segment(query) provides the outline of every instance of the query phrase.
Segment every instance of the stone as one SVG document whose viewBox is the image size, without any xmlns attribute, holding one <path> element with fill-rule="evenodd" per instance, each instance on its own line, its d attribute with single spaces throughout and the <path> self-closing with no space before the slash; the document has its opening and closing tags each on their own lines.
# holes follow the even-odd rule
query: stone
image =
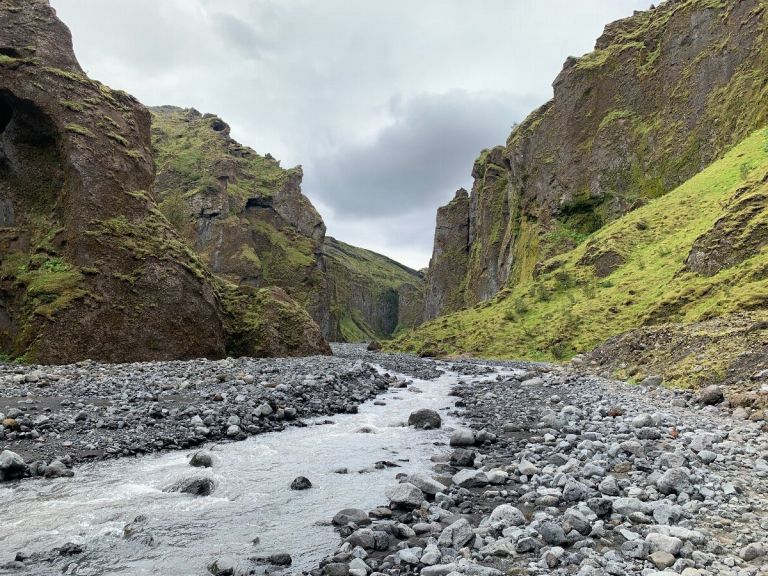
<svg viewBox="0 0 768 576">
<path fill-rule="evenodd" d="M 451 447 L 458 447 L 473 446 L 475 443 L 475 435 L 473 431 L 468 429 L 456 429 L 452 434 L 449 442 Z"/>
<path fill-rule="evenodd" d="M 651 561 L 657 569 L 663 569 L 672 566 L 675 562 L 675 556 L 665 551 L 659 550 L 650 554 L 650 559 Z"/>
<path fill-rule="evenodd" d="M 562 527 L 557 523 L 550 521 L 544 521 L 537 526 L 536 529 L 541 536 L 545 543 L 555 546 L 558 546 L 566 542 L 566 536 Z"/>
<path fill-rule="evenodd" d="M 699 402 L 705 405 L 715 405 L 724 401 L 724 395 L 720 386 L 716 385 L 710 385 L 701 390 L 699 397 Z"/>
<path fill-rule="evenodd" d="M 670 468 L 656 481 L 656 485 L 660 492 L 664 494 L 672 494 L 691 493 L 693 489 L 688 472 L 685 468 Z"/>
<path fill-rule="evenodd" d="M 3 450 L 0 454 L 0 481 L 7 481 L 19 479 L 23 477 L 27 470 L 27 466 L 22 457 L 15 453 L 9 450 Z"/>
<path fill-rule="evenodd" d="M 372 523 L 368 513 L 363 510 L 352 508 L 348 508 L 340 511 L 333 517 L 332 523 L 337 526 L 345 526 L 348 524 L 353 523 L 357 525 L 366 525 Z"/>
<path fill-rule="evenodd" d="M 303 476 L 299 476 L 293 480 L 290 486 L 291 490 L 299 491 L 306 490 L 312 488 L 312 484 L 310 480 Z"/>
<path fill-rule="evenodd" d="M 332 562 L 327 564 L 323 567 L 323 571 L 326 576 L 348 576 L 349 572 L 349 568 L 348 564 L 341 562 Z"/>
<path fill-rule="evenodd" d="M 566 501 L 572 502 L 584 500 L 588 494 L 588 489 L 584 484 L 573 479 L 570 479 L 563 488 L 563 499 Z"/>
<path fill-rule="evenodd" d="M 486 474 L 481 470 L 470 469 L 468 468 L 461 470 L 452 477 L 453 484 L 464 488 L 485 486 L 489 483 Z"/>
<path fill-rule="evenodd" d="M 181 480 L 163 491 L 168 492 L 178 492 L 188 494 L 195 496 L 208 496 L 215 490 L 215 482 L 211 478 L 205 477 L 194 477 Z"/>
<path fill-rule="evenodd" d="M 474 464 L 476 456 L 475 452 L 460 448 L 458 448 L 452 452 L 450 459 L 451 464 L 458 467 L 472 467 Z"/>
<path fill-rule="evenodd" d="M 440 429 L 442 422 L 440 415 L 436 411 L 429 409 L 421 409 L 411 413 L 408 420 L 408 425 L 420 429 L 428 430 L 431 429 Z"/>
<path fill-rule="evenodd" d="M 418 508 L 425 499 L 424 494 L 419 488 L 407 482 L 405 482 L 398 485 L 390 497 L 390 502 L 392 506 L 399 508 Z"/>
<path fill-rule="evenodd" d="M 651 533 L 646 536 L 646 541 L 649 545 L 652 553 L 658 551 L 666 552 L 673 556 L 677 556 L 683 546 L 683 542 L 679 538 L 658 533 Z"/>
<path fill-rule="evenodd" d="M 739 557 L 743 560 L 747 562 L 760 558 L 766 555 L 766 547 L 759 543 L 750 543 L 742 548 L 739 553 Z"/>
<path fill-rule="evenodd" d="M 59 460 L 55 460 L 46 466 L 44 474 L 45 478 L 73 477 L 75 472 L 69 469 Z"/>
<path fill-rule="evenodd" d="M 417 487 L 425 494 L 432 496 L 445 491 L 446 487 L 441 483 L 425 473 L 418 472 L 411 475 L 407 478 L 407 482 Z"/>
<path fill-rule="evenodd" d="M 525 517 L 519 509 L 509 504 L 503 504 L 496 507 L 492 512 L 489 519 L 490 525 L 499 525 L 503 527 L 518 526 L 524 525 L 526 521 Z"/>
<path fill-rule="evenodd" d="M 451 547 L 457 550 L 463 547 L 473 539 L 475 535 L 472 527 L 466 519 L 461 518 L 444 529 L 438 538 L 437 545 L 440 547 Z"/>
<path fill-rule="evenodd" d="M 199 451 L 194 453 L 189 462 L 190 466 L 195 467 L 209 468 L 213 466 L 213 460 L 212 456 L 209 452 L 205 451 Z"/>
</svg>

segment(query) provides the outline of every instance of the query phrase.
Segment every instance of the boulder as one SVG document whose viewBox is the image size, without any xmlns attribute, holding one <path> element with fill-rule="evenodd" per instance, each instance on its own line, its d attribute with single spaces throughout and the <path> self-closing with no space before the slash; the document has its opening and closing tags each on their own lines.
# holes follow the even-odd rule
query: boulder
<svg viewBox="0 0 768 576">
<path fill-rule="evenodd" d="M 450 446 L 455 447 L 460 447 L 473 446 L 475 443 L 475 435 L 473 431 L 468 429 L 456 429 L 452 434 L 450 438 Z"/>
<path fill-rule="evenodd" d="M 293 480 L 290 486 L 291 490 L 299 491 L 306 490 L 312 488 L 312 484 L 309 479 L 303 476 L 299 476 Z"/>
<path fill-rule="evenodd" d="M 398 485 L 395 489 L 390 497 L 390 502 L 392 506 L 399 508 L 418 508 L 425 499 L 423 492 L 416 486 L 407 482 Z"/>
<path fill-rule="evenodd" d="M 15 453 L 9 450 L 5 450 L 0 453 L 0 481 L 7 481 L 19 479 L 23 477 L 27 470 L 27 466 L 22 457 Z"/>
<path fill-rule="evenodd" d="M 358 525 L 366 525 L 371 523 L 371 520 L 367 512 L 363 510 L 351 508 L 340 510 L 333 518 L 332 523 L 337 526 L 344 526 L 351 523 Z"/>
<path fill-rule="evenodd" d="M 419 429 L 423 429 L 427 430 L 432 429 L 437 429 L 441 427 L 442 421 L 440 416 L 436 411 L 429 409 L 420 409 L 411 413 L 408 420 L 408 425 Z"/>
<path fill-rule="evenodd" d="M 701 390 L 699 397 L 699 403 L 706 405 L 715 405 L 724 401 L 724 395 L 720 386 L 714 385 L 710 385 Z"/>
</svg>

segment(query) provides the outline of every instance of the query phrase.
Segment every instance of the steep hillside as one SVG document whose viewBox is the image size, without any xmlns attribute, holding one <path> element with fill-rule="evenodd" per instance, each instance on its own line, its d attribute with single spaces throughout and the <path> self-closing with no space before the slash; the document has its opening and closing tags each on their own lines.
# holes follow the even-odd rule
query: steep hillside
<svg viewBox="0 0 768 576">
<path fill-rule="evenodd" d="M 153 193 L 154 174 L 150 144 L 150 113 L 133 98 L 87 78 L 76 61 L 69 32 L 45 0 L 7 0 L 0 4 L 0 28 L 3 40 L 0 49 L 0 356 L 47 363 L 64 363 L 87 359 L 111 361 L 221 357 L 231 353 L 253 354 L 327 352 L 328 348 L 308 315 L 286 298 L 271 292 L 242 291 L 214 277 L 191 249 L 181 240 L 157 208 Z M 283 342 L 265 339 L 269 329 L 287 333 Z M 267 315 L 273 301 L 281 307 L 281 314 Z"/>
<path fill-rule="evenodd" d="M 319 247 L 325 233 L 323 221 L 308 199 L 301 194 L 301 167 L 285 170 L 272 157 L 259 155 L 230 138 L 228 125 L 217 116 L 171 107 L 152 108 L 153 118 L 152 134 L 157 170 L 156 187 L 161 210 L 212 270 L 235 283 L 254 286 L 280 286 L 309 310 L 313 318 L 320 319 L 328 312 L 322 309 L 321 295 L 325 280 L 318 263 Z"/>
<path fill-rule="evenodd" d="M 593 52 L 581 58 L 569 58 L 554 84 L 554 99 L 537 110 L 513 131 L 506 144 L 483 152 L 473 166 L 474 183 L 467 213 L 446 207 L 438 215 L 435 250 L 428 275 L 428 317 L 470 306 L 493 296 L 506 285 L 530 282 L 541 262 L 569 250 L 606 224 L 679 186 L 768 120 L 768 40 L 765 35 L 768 19 L 765 0 L 668 0 L 659 6 L 607 26 Z M 444 252 L 439 246 L 447 240 L 453 249 Z"/>
<path fill-rule="evenodd" d="M 768 129 L 760 129 L 747 138 L 726 155 L 670 193 L 652 201 L 602 228 L 574 249 L 542 262 L 535 278 L 523 280 L 503 289 L 495 298 L 467 310 L 439 318 L 395 341 L 394 346 L 428 354 L 468 353 L 490 357 L 561 360 L 589 350 L 609 338 L 637 328 L 651 327 L 608 343 L 604 352 L 589 359 L 627 370 L 633 361 L 627 342 L 642 342 L 637 334 L 648 334 L 647 342 L 634 348 L 635 360 L 647 353 L 654 338 L 671 328 L 654 326 L 672 322 L 691 324 L 719 317 L 720 321 L 691 328 L 691 333 L 678 330 L 679 337 L 658 340 L 676 346 L 661 346 L 656 355 L 668 354 L 656 364 L 646 357 L 646 371 L 665 369 L 668 382 L 682 384 L 705 382 L 715 374 L 724 374 L 747 354 L 761 353 L 768 315 Z M 695 332 L 698 344 L 687 348 L 682 344 Z M 749 323 L 739 314 L 752 311 Z M 723 337 L 731 332 L 742 335 L 738 338 Z"/>
<path fill-rule="evenodd" d="M 389 337 L 400 327 L 414 327 L 422 320 L 421 276 L 387 258 L 325 237 L 325 226 L 319 214 L 301 191 L 302 167 L 285 169 L 269 155 L 261 155 L 231 139 L 229 125 L 214 115 L 167 106 L 153 109 L 152 135 L 157 167 L 156 185 L 162 211 L 211 269 L 236 284 L 258 287 L 278 285 L 304 306 L 320 326 L 326 338 L 333 340 L 358 340 L 371 337 Z"/>
<path fill-rule="evenodd" d="M 423 278 L 420 273 L 379 254 L 349 245 L 327 236 L 322 246 L 323 263 L 327 273 L 329 306 L 333 324 L 328 327 L 327 336 L 332 341 L 358 341 L 389 337 L 403 329 L 416 326 L 421 323 L 423 311 Z"/>
</svg>

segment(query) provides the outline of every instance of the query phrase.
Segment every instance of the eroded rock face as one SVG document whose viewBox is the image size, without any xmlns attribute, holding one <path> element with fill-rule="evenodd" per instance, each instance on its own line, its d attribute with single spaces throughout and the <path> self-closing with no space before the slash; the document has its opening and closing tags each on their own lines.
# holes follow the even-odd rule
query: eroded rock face
<svg viewBox="0 0 768 576">
<path fill-rule="evenodd" d="M 592 53 L 578 59 L 570 57 L 554 84 L 554 99 L 534 112 L 512 132 L 506 144 L 483 152 L 474 165 L 467 262 L 433 258 L 427 288 L 427 318 L 473 304 L 495 295 L 504 285 L 529 278 L 551 257 L 570 249 L 588 233 L 682 183 L 744 137 L 768 121 L 768 94 L 751 88 L 756 71 L 764 70 L 768 61 L 768 49 L 762 39 L 767 17 L 758 0 L 726 1 L 717 6 L 703 0 L 687 2 L 669 0 L 658 7 L 608 25 Z M 440 229 L 448 220 L 439 216 L 435 252 L 450 234 Z M 456 238 L 463 237 L 464 217 L 453 232 Z"/>
<path fill-rule="evenodd" d="M 323 332 L 331 341 L 359 341 L 389 337 L 400 329 L 413 327 L 421 324 L 424 304 L 422 274 L 379 254 L 349 245 L 327 236 L 322 244 L 322 263 L 327 276 L 327 308 L 330 312 Z"/>
<path fill-rule="evenodd" d="M 212 115 L 167 106 L 153 109 L 153 143 L 158 165 L 157 185 L 161 209 L 212 270 L 238 285 L 257 287 L 278 286 L 304 306 L 329 340 L 340 341 L 390 336 L 398 327 L 411 327 L 420 323 L 423 307 L 421 274 L 379 255 L 325 237 L 326 227 L 310 200 L 301 193 L 302 167 L 284 169 L 270 154 L 262 155 L 230 138 L 227 123 Z"/>
<path fill-rule="evenodd" d="M 269 348 L 248 338 L 252 326 L 227 308 L 231 302 L 251 311 L 260 298 L 246 294 L 224 296 L 228 290 L 205 266 L 158 211 L 153 192 L 154 172 L 150 142 L 150 114 L 134 97 L 110 89 L 86 77 L 76 61 L 69 32 L 45 0 L 8 0 L 0 5 L 0 194 L 0 299 L 3 311 L 0 323 L 0 353 L 42 363 L 66 363 L 87 358 L 106 361 L 132 361 L 226 356 L 235 334 L 242 353 Z M 317 352 L 329 350 L 324 342 Z"/>
<path fill-rule="evenodd" d="M 325 233 L 325 225 L 310 201 L 301 192 L 302 168 L 283 169 L 270 155 L 263 156 L 233 140 L 224 121 L 213 115 L 167 106 L 153 109 L 153 145 L 158 167 L 156 184 L 161 209 L 214 273 L 221 275 L 234 283 L 256 287 L 279 286 L 304 306 L 318 322 L 328 314 L 321 296 L 325 286 L 325 278 L 319 264 L 319 248 Z"/>
<path fill-rule="evenodd" d="M 470 224 L 470 205 L 469 196 L 466 190 L 460 189 L 449 204 L 439 209 L 437 214 L 434 246 L 426 280 L 425 299 L 425 319 L 430 320 L 444 312 L 457 310 L 464 305 L 464 284 L 456 281 L 466 276 L 470 244 L 469 228 Z"/>
</svg>

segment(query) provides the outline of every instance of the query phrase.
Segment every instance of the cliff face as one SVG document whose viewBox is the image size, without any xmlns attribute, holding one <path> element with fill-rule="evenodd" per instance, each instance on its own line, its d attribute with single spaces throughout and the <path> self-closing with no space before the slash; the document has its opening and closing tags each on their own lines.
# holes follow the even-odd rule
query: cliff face
<svg viewBox="0 0 768 576">
<path fill-rule="evenodd" d="M 350 246 L 325 236 L 325 225 L 312 204 L 301 192 L 302 167 L 285 169 L 269 155 L 263 156 L 231 139 L 227 123 L 215 116 L 172 107 L 154 108 L 152 133 L 158 173 L 156 183 L 161 210 L 211 269 L 236 285 L 257 287 L 278 286 L 303 305 L 320 326 L 327 339 L 337 341 L 391 336 L 398 328 L 415 326 L 421 321 L 423 305 L 421 276 L 380 255 Z"/>
<path fill-rule="evenodd" d="M 768 61 L 768 43 L 765 36 L 768 17 L 765 0 L 669 0 L 654 9 L 608 25 L 592 53 L 578 59 L 570 58 L 554 83 L 554 99 L 530 115 L 513 132 L 505 145 L 484 151 L 474 165 L 465 260 L 440 257 L 438 242 L 463 237 L 463 217 L 453 233 L 437 230 L 435 252 L 428 276 L 427 318 L 490 298 L 506 285 L 527 281 L 541 271 L 538 263 L 572 248 L 607 223 L 680 185 L 768 120 L 768 94 L 765 77 Z"/>
<path fill-rule="evenodd" d="M 464 305 L 464 293 L 465 283 L 463 278 L 456 279 L 453 275 L 460 271 L 462 276 L 466 272 L 469 253 L 470 200 L 466 190 L 460 189 L 449 204 L 438 209 L 437 216 L 433 252 L 426 279 L 424 316 L 426 320 L 434 319 L 444 310 L 458 310 Z"/>
<path fill-rule="evenodd" d="M 255 314 L 273 294 L 239 292 L 215 278 L 158 211 L 153 192 L 154 173 L 150 143 L 150 113 L 133 98 L 89 79 L 76 62 L 69 32 L 45 0 L 7 0 L 0 4 L 0 289 L 0 355 L 47 363 L 70 362 L 87 358 L 106 361 L 125 361 L 225 356 L 236 341 L 241 353 L 270 354 L 270 346 L 262 340 L 254 318 L 246 321 L 244 311 Z M 325 352 L 327 346 L 306 313 L 285 303 L 292 330 L 301 327 L 295 349 L 304 352 Z"/>
<path fill-rule="evenodd" d="M 331 341 L 358 341 L 389 337 L 401 330 L 421 324 L 424 304 L 422 275 L 379 254 L 349 245 L 327 236 L 322 247 L 322 261 L 328 277 L 328 307 L 331 311 L 325 332 Z"/>
<path fill-rule="evenodd" d="M 259 287 L 279 286 L 304 306 L 320 324 L 328 314 L 322 296 L 325 289 L 325 277 L 319 265 L 319 248 L 325 233 L 325 224 L 310 202 L 301 192 L 302 168 L 283 169 L 271 156 L 262 156 L 229 137 L 229 126 L 216 116 L 170 107 L 154 108 L 152 134 L 157 166 L 157 191 L 162 211 L 212 270 L 236 284 Z"/>
</svg>

